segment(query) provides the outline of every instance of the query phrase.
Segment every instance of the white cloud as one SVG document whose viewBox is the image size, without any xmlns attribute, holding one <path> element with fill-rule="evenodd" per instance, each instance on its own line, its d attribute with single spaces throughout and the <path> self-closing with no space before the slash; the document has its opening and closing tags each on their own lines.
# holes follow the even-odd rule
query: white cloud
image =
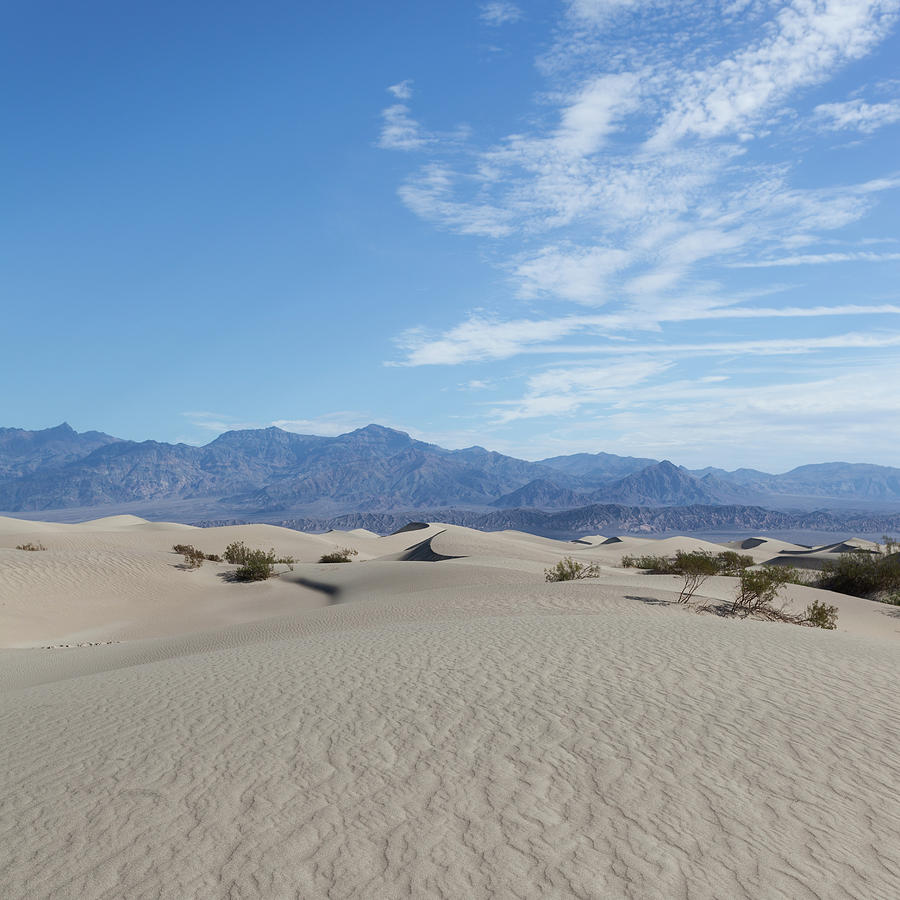
<svg viewBox="0 0 900 900">
<path fill-rule="evenodd" d="M 403 101 L 411 99 L 413 91 L 412 90 L 412 79 L 406 79 L 396 84 L 389 86 L 387 90 L 396 98 Z"/>
<path fill-rule="evenodd" d="M 453 199 L 454 173 L 448 168 L 433 164 L 424 168 L 417 178 L 408 182 L 398 190 L 398 194 L 408 207 L 423 218 L 451 228 L 463 234 L 474 234 L 492 237 L 501 237 L 512 233 L 511 216 L 509 211 L 486 202 L 461 202 Z"/>
<path fill-rule="evenodd" d="M 803 94 L 844 68 L 871 52 L 895 24 L 900 0 L 699 0 L 690 4 L 664 0 L 569 0 L 539 69 L 550 81 L 529 110 L 511 109 L 501 137 L 414 132 L 414 139 L 428 137 L 428 161 L 400 186 L 399 197 L 413 213 L 444 229 L 492 239 L 479 247 L 484 259 L 506 273 L 516 297 L 533 309 L 550 299 L 563 313 L 501 318 L 482 311 L 444 331 L 411 328 L 397 340 L 400 366 L 449 365 L 507 360 L 520 355 L 549 362 L 557 380 L 576 368 L 581 373 L 570 388 L 553 387 L 548 373 L 533 374 L 514 402 L 494 404 L 499 422 L 607 408 L 604 423 L 634 414 L 643 432 L 628 432 L 634 451 L 655 426 L 621 399 L 614 409 L 602 385 L 585 383 L 590 371 L 607 373 L 627 362 L 663 367 L 617 392 L 620 397 L 653 399 L 678 389 L 685 409 L 705 401 L 699 392 L 722 388 L 725 404 L 735 388 L 718 369 L 734 362 L 773 371 L 765 357 L 779 356 L 778 369 L 894 354 L 900 335 L 859 321 L 838 324 L 839 317 L 897 316 L 900 306 L 869 300 L 895 296 L 874 267 L 849 304 L 834 286 L 812 297 L 802 283 L 781 286 L 799 299 L 778 308 L 757 306 L 769 283 L 743 295 L 736 285 L 757 284 L 765 275 L 734 270 L 896 260 L 895 248 L 864 248 L 857 233 L 839 234 L 872 211 L 900 179 L 871 160 L 862 161 L 859 184 L 839 184 L 803 158 L 806 142 L 825 129 L 868 132 L 897 119 L 894 101 L 829 103 Z M 572 313 L 564 304 L 604 307 L 604 314 Z M 693 378 L 673 381 L 672 372 L 689 368 Z M 872 82 L 872 91 L 895 91 L 895 85 Z M 496 390 L 518 377 L 511 366 Z M 665 414 L 685 428 L 674 407 Z M 664 440 L 683 441 L 673 428 Z"/>
<path fill-rule="evenodd" d="M 569 14 L 575 18 L 597 23 L 603 21 L 612 13 L 636 9 L 643 6 L 653 5 L 654 0 L 570 0 L 569 7 Z"/>
<path fill-rule="evenodd" d="M 624 347 L 553 343 L 574 336 L 615 335 L 624 331 L 658 331 L 661 323 L 705 320 L 855 317 L 867 315 L 900 315 L 900 305 L 890 304 L 869 305 L 847 304 L 831 306 L 768 308 L 715 306 L 715 301 L 690 298 L 652 313 L 640 308 L 617 314 L 586 316 L 568 316 L 550 319 L 521 319 L 504 321 L 482 315 L 474 315 L 441 335 L 433 336 L 421 329 L 410 329 L 395 341 L 407 356 L 397 366 L 448 365 L 506 359 L 522 354 L 635 353 L 633 346 Z M 801 338 L 780 340 L 719 342 L 646 346 L 643 351 L 703 355 L 706 347 L 713 354 L 740 352 L 745 345 L 749 352 L 805 352 L 842 346 L 892 346 L 896 337 L 839 335 L 812 339 Z"/>
<path fill-rule="evenodd" d="M 490 412 L 496 422 L 505 423 L 520 419 L 570 414 L 589 404 L 612 403 L 622 392 L 663 373 L 670 368 L 672 363 L 635 358 L 617 361 L 614 366 L 566 368 L 551 369 L 528 378 L 526 394 L 520 399 L 499 405 Z"/>
<path fill-rule="evenodd" d="M 567 156 L 585 156 L 596 152 L 615 129 L 618 117 L 637 109 L 639 101 L 639 80 L 636 74 L 600 75 L 583 85 L 578 93 L 562 111 L 560 125 L 552 141 L 555 150 Z"/>
<path fill-rule="evenodd" d="M 522 18 L 522 10 L 514 4 L 505 0 L 495 0 L 482 4 L 480 10 L 480 20 L 487 25 L 495 27 L 518 21 Z"/>
<path fill-rule="evenodd" d="M 856 130 L 864 134 L 871 134 L 881 127 L 900 121 L 900 99 L 889 102 L 870 104 L 860 99 L 850 101 L 821 104 L 815 107 L 813 114 L 821 128 L 827 130 Z"/>
<path fill-rule="evenodd" d="M 382 112 L 383 123 L 378 145 L 385 149 L 390 149 L 406 151 L 419 150 L 428 144 L 431 139 L 423 133 L 421 127 L 417 121 L 411 117 L 410 110 L 407 105 L 400 103 L 386 108 Z"/>
<path fill-rule="evenodd" d="M 811 0 L 794 0 L 777 15 L 775 29 L 770 36 L 706 69 L 686 74 L 677 90 L 673 104 L 647 145 L 656 149 L 665 149 L 690 133 L 706 139 L 744 130 L 755 123 L 763 112 L 799 88 L 818 83 L 831 75 L 838 66 L 863 56 L 889 32 L 899 5 L 893 0 L 833 0 L 826 2 Z"/>
<path fill-rule="evenodd" d="M 848 252 L 835 252 L 822 254 L 804 254 L 746 262 L 732 263 L 733 268 L 762 268 L 782 266 L 815 265 L 843 262 L 877 262 L 896 261 L 900 260 L 900 253 Z"/>
<path fill-rule="evenodd" d="M 518 263 L 514 270 L 514 275 L 519 284 L 519 295 L 526 298 L 532 298 L 546 293 L 585 304 L 598 305 L 606 301 L 606 286 L 609 276 L 627 267 L 631 260 L 631 255 L 624 250 L 600 247 L 585 249 L 551 247 L 543 247 L 537 254 Z"/>
</svg>

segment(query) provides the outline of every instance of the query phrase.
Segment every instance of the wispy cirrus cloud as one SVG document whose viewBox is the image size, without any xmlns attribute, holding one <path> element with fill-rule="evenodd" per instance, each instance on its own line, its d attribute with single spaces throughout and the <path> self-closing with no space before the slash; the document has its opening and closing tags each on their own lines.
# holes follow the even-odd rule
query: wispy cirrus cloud
<svg viewBox="0 0 900 900">
<path fill-rule="evenodd" d="M 424 133 L 421 126 L 411 115 L 410 109 L 406 104 L 398 103 L 385 108 L 382 113 L 383 123 L 378 145 L 384 149 L 407 151 L 420 150 L 433 140 Z"/>
<path fill-rule="evenodd" d="M 289 432 L 330 436 L 335 436 L 349 432 L 370 423 L 372 419 L 371 415 L 361 412 L 346 410 L 326 414 L 311 418 L 284 418 L 267 421 L 263 420 L 253 421 L 240 420 L 226 414 L 205 411 L 183 412 L 181 415 L 197 428 L 216 434 L 234 430 L 258 429 L 276 427 Z"/>
<path fill-rule="evenodd" d="M 486 25 L 496 27 L 519 21 L 522 17 L 522 10 L 516 5 L 506 0 L 492 0 L 492 2 L 483 3 L 480 8 L 479 18 Z"/>
<path fill-rule="evenodd" d="M 501 137 L 435 140 L 424 150 L 429 158 L 398 187 L 399 197 L 412 212 L 440 229 L 483 238 L 482 256 L 502 272 L 509 287 L 505 316 L 480 311 L 442 328 L 413 327 L 397 338 L 402 367 L 499 362 L 520 356 L 545 359 L 596 356 L 604 373 L 626 362 L 646 377 L 628 388 L 659 388 L 677 366 L 692 365 L 692 378 L 700 384 L 723 357 L 858 358 L 898 346 L 898 334 L 884 323 L 899 312 L 896 290 L 856 282 L 849 296 L 830 289 L 823 298 L 803 284 L 823 264 L 853 263 L 871 273 L 900 261 L 898 253 L 855 249 L 870 240 L 859 228 L 900 186 L 898 173 L 848 169 L 799 173 L 804 163 L 798 144 L 824 130 L 851 130 L 868 137 L 900 117 L 894 100 L 823 102 L 822 86 L 853 63 L 875 54 L 896 27 L 900 0 L 706 0 L 681 5 L 670 0 L 569 0 L 550 45 L 537 60 L 548 87 Z M 494 422 L 585 412 L 581 389 L 547 390 L 520 370 L 504 379 L 504 388 L 525 377 L 526 389 L 516 398 L 495 405 Z M 797 282 L 784 288 L 785 304 L 760 305 L 747 293 L 770 287 L 753 280 L 778 267 L 789 268 Z M 511 301 L 529 306 L 530 315 L 508 314 Z M 837 326 L 841 316 L 855 318 L 853 332 Z M 553 311 L 534 314 L 534 309 L 553 304 Z M 603 307 L 603 313 L 586 314 L 585 307 Z"/>
<path fill-rule="evenodd" d="M 828 264 L 844 262 L 883 262 L 900 261 L 900 253 L 878 253 L 858 251 L 859 252 L 838 252 L 818 254 L 801 254 L 773 259 L 768 259 L 733 263 L 733 267 L 746 268 L 764 268 L 784 266 L 795 266 Z"/>
<path fill-rule="evenodd" d="M 813 110 L 814 119 L 819 127 L 824 130 L 843 131 L 854 130 L 868 135 L 885 126 L 900 122 L 900 100 L 878 103 L 868 103 L 859 98 L 849 101 L 820 104 Z"/>
<path fill-rule="evenodd" d="M 652 317 L 640 310 L 606 315 L 572 315 L 549 319 L 502 320 L 476 313 L 440 335 L 431 335 L 425 329 L 412 328 L 397 338 L 397 345 L 407 355 L 398 365 L 414 367 L 428 365 L 448 365 L 506 359 L 528 353 L 561 354 L 609 352 L 615 354 L 633 352 L 631 344 L 622 349 L 611 346 L 600 348 L 595 344 L 569 343 L 563 347 L 557 342 L 574 337 L 585 339 L 639 332 L 660 331 L 664 323 L 700 321 L 811 319 L 826 319 L 831 317 L 900 316 L 900 304 L 820 306 L 772 308 L 768 307 L 718 306 L 701 298 L 689 298 Z M 703 346 L 709 346 L 716 353 L 730 353 L 745 345 L 750 353 L 766 348 L 804 350 L 833 348 L 838 345 L 827 341 L 845 342 L 840 346 L 865 346 L 855 339 L 838 336 L 819 339 L 796 339 L 788 343 L 767 341 L 762 344 L 744 341 L 721 343 L 663 344 L 658 348 L 662 352 L 669 348 L 674 353 L 702 353 Z"/>
</svg>

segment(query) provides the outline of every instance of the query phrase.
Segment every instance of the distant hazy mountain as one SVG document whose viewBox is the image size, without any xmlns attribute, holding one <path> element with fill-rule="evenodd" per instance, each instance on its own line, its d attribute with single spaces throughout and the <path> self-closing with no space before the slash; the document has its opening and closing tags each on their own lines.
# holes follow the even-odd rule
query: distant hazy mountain
<svg viewBox="0 0 900 900">
<path fill-rule="evenodd" d="M 40 431 L 29 431 L 13 428 L 0 428 L 0 478 L 21 476 L 42 468 L 50 468 L 83 458 L 95 449 L 118 441 L 118 439 L 102 433 L 94 431 L 78 434 L 66 422 L 58 426 Z"/>
<path fill-rule="evenodd" d="M 587 495 L 578 493 L 547 479 L 539 478 L 529 482 L 525 485 L 496 499 L 491 505 L 503 509 L 524 508 L 547 509 L 559 509 L 570 508 L 585 504 L 588 499 Z"/>
<path fill-rule="evenodd" d="M 582 479 L 585 484 L 597 484 L 619 478 L 657 464 L 657 460 L 646 458 L 622 457 L 603 452 L 597 453 L 579 453 L 566 456 L 559 456 L 540 460 L 541 464 L 560 472 Z"/>
<path fill-rule="evenodd" d="M 665 460 L 646 467 L 600 488 L 591 495 L 591 500 L 596 502 L 645 505 L 685 506 L 693 504 L 712 504 L 733 502 L 737 493 L 733 488 L 709 475 L 698 478 L 685 469 Z"/>
<path fill-rule="evenodd" d="M 801 498 L 811 498 L 806 508 L 826 505 L 829 498 L 844 504 L 900 501 L 900 469 L 862 464 L 833 463 L 803 466 L 779 476 L 745 469 L 732 472 L 710 468 L 692 472 L 667 461 L 584 453 L 531 462 L 475 447 L 452 451 L 412 438 L 403 432 L 373 424 L 336 437 L 296 434 L 273 428 L 227 432 L 204 446 L 121 440 L 98 432 L 79 434 L 65 424 L 41 431 L 0 428 L 0 510 L 11 512 L 100 507 L 132 503 L 180 505 L 204 517 L 273 517 L 456 508 L 473 509 L 567 510 L 600 504 L 652 507 L 789 504 L 802 509 Z"/>
</svg>

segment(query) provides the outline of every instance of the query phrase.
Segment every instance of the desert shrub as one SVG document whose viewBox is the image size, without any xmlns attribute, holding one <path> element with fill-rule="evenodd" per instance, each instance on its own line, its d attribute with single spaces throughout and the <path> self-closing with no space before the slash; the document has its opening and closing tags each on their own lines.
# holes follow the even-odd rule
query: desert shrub
<svg viewBox="0 0 900 900">
<path fill-rule="evenodd" d="M 708 578 L 719 573 L 719 563 L 714 555 L 706 551 L 679 551 L 676 555 L 674 563 L 674 572 L 684 580 L 677 601 L 681 603 L 688 603 L 694 594 Z"/>
<path fill-rule="evenodd" d="M 242 552 L 243 560 L 233 575 L 234 579 L 238 581 L 259 581 L 268 579 L 274 575 L 274 567 L 277 562 L 274 549 L 267 551 L 260 549 L 252 549 L 245 548 Z"/>
<path fill-rule="evenodd" d="M 201 567 L 206 557 L 202 551 L 190 545 L 176 545 L 184 558 L 184 562 L 187 567 L 192 569 Z"/>
<path fill-rule="evenodd" d="M 732 576 L 738 576 L 740 572 L 754 564 L 754 560 L 750 555 L 740 554 L 734 551 L 721 551 L 716 557 L 718 568 L 718 574 Z"/>
<path fill-rule="evenodd" d="M 884 546 L 884 552 L 889 555 L 900 550 L 900 541 L 896 538 L 889 535 L 882 535 L 882 542 Z"/>
<path fill-rule="evenodd" d="M 324 554 L 319 558 L 319 563 L 349 563 L 353 557 L 358 555 L 358 550 L 350 548 L 342 548 L 331 553 Z"/>
<path fill-rule="evenodd" d="M 889 595 L 900 590 L 900 554 L 885 555 L 853 552 L 840 554 L 836 560 L 825 562 L 817 586 L 830 590 L 856 596 L 872 598 L 882 594 Z"/>
<path fill-rule="evenodd" d="M 621 563 L 623 567 L 632 568 L 637 568 L 649 571 L 652 574 L 677 574 L 675 568 L 675 559 L 671 557 L 651 555 L 635 556 L 631 556 L 625 555 L 622 559 Z"/>
<path fill-rule="evenodd" d="M 740 581 L 731 608 L 731 614 L 743 616 L 754 614 L 761 614 L 771 617 L 785 618 L 784 614 L 773 606 L 780 590 L 785 584 L 790 583 L 791 571 L 789 567 L 765 567 L 758 569 L 744 569 L 739 576 Z"/>
<path fill-rule="evenodd" d="M 242 541 L 235 541 L 228 545 L 222 555 L 227 563 L 240 565 L 244 564 L 247 560 L 251 551 Z"/>
<path fill-rule="evenodd" d="M 16 546 L 16 549 L 20 550 L 33 552 L 44 551 L 47 549 L 42 543 L 27 542 Z"/>
<path fill-rule="evenodd" d="M 544 573 L 546 582 L 560 582 L 595 577 L 599 576 L 599 570 L 596 564 L 585 564 L 566 556 L 551 568 L 545 569 Z"/>
<path fill-rule="evenodd" d="M 293 556 L 287 555 L 274 560 L 278 564 L 284 564 L 288 566 L 291 571 L 293 571 L 293 567 L 297 560 Z"/>
<path fill-rule="evenodd" d="M 687 559 L 688 566 L 697 565 L 692 559 L 698 554 L 702 556 L 704 560 L 711 559 L 715 561 L 715 571 L 711 574 L 730 575 L 737 575 L 744 569 L 755 564 L 752 556 L 739 554 L 734 551 L 724 551 L 714 556 L 706 551 L 692 551 L 688 553 L 680 550 L 675 557 L 651 555 L 633 556 L 623 556 L 621 563 L 623 567 L 644 569 L 651 574 L 668 574 L 683 575 L 681 560 Z"/>
<path fill-rule="evenodd" d="M 838 614 L 838 608 L 833 605 L 827 605 L 816 600 L 807 607 L 801 624 L 831 630 L 835 630 Z"/>
<path fill-rule="evenodd" d="M 183 555 L 186 566 L 190 568 L 199 568 L 205 560 L 217 562 L 223 561 L 220 556 L 216 554 L 207 554 L 190 544 L 174 544 L 172 550 Z"/>
</svg>

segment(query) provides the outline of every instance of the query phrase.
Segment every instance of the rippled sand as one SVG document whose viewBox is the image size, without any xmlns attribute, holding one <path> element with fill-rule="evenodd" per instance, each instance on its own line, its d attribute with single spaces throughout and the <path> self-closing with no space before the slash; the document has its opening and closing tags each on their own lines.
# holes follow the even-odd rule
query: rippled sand
<svg viewBox="0 0 900 900">
<path fill-rule="evenodd" d="M 541 570 L 575 545 L 437 527 L 388 539 L 358 534 L 357 541 L 389 552 L 346 566 L 305 565 L 231 604 L 244 616 L 254 597 L 296 596 L 302 608 L 284 614 L 277 601 L 253 621 L 223 622 L 210 600 L 206 628 L 184 628 L 177 617 L 155 627 L 167 636 L 122 639 L 147 624 L 95 629 L 102 647 L 0 650 L 0 779 L 2 783 L 0 878 L 4 897 L 324 897 L 845 898 L 888 898 L 900 895 L 900 759 L 896 756 L 900 620 L 883 607 L 848 617 L 865 627 L 834 633 L 781 624 L 723 619 L 674 606 L 671 580 L 607 569 L 598 581 L 546 585 Z M 196 595 L 242 587 L 224 583 L 204 570 L 156 573 L 170 592 L 200 574 L 212 579 Z M 464 558 L 437 563 L 403 561 L 404 550 L 431 538 L 441 556 L 469 550 Z M 93 538 L 126 554 L 138 552 L 141 538 Z M 93 553 L 85 528 L 65 552 Z M 170 567 L 168 533 L 154 552 Z M 146 602 L 138 590 L 126 604 L 129 612 Z M 709 594 L 726 592 L 728 579 L 716 579 Z M 579 547 L 584 554 L 603 552 L 600 544 Z"/>
</svg>

